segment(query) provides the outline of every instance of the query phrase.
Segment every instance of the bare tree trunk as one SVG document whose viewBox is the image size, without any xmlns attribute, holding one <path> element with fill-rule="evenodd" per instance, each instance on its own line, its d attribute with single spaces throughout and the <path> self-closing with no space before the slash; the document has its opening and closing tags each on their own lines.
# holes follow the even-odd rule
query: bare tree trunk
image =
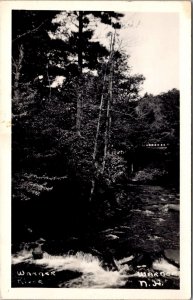
<svg viewBox="0 0 193 300">
<path fill-rule="evenodd" d="M 109 125 L 110 109 L 110 99 L 108 99 L 107 109 L 106 122 L 105 136 L 104 147 L 104 153 L 102 165 L 102 173 L 104 173 L 106 161 L 107 155 L 108 145 L 108 141 Z"/>
<path fill-rule="evenodd" d="M 97 150 L 98 140 L 100 129 L 102 114 L 102 110 L 104 103 L 104 91 L 106 79 L 106 69 L 105 72 L 104 78 L 102 91 L 100 104 L 99 109 L 99 114 L 98 118 L 96 134 L 94 146 L 93 156 L 93 160 L 96 171 L 98 171 L 98 165 L 96 159 Z M 91 189 L 89 201 L 93 200 L 92 199 L 92 196 L 94 192 L 95 186 L 95 178 L 94 178 L 91 183 Z"/>
<path fill-rule="evenodd" d="M 102 111 L 104 103 L 104 91 L 106 79 L 106 73 L 105 73 L 103 85 L 101 99 L 99 109 L 99 113 L 97 125 L 97 129 L 96 134 L 94 147 L 93 158 L 94 163 L 96 159 L 97 149 L 98 140 L 100 127 L 102 114 Z"/>
<path fill-rule="evenodd" d="M 51 97 L 51 84 L 49 74 L 49 62 L 48 62 L 46 67 L 47 71 L 47 77 L 49 85 L 49 100 Z"/>
<path fill-rule="evenodd" d="M 20 96 L 19 87 L 19 83 L 21 75 L 22 61 L 23 63 L 24 52 L 23 45 L 21 45 L 19 49 L 19 55 L 17 63 L 16 60 L 13 64 L 15 67 L 15 73 L 13 89 L 13 100 L 17 102 L 19 101 Z"/>
<path fill-rule="evenodd" d="M 110 125 L 111 121 L 110 112 L 110 107 L 112 99 L 112 75 L 110 70 L 109 83 L 109 95 L 107 105 L 106 122 L 105 136 L 104 139 L 105 139 L 104 144 L 104 153 L 102 167 L 102 173 L 104 172 L 105 168 L 106 160 L 108 152 L 109 141 L 110 135 Z"/>
<path fill-rule="evenodd" d="M 110 54 L 108 64 L 110 63 L 110 67 L 109 86 L 109 96 L 107 106 L 106 122 L 105 139 L 104 153 L 102 167 L 102 173 L 104 172 L 106 159 L 108 146 L 108 142 L 110 138 L 110 128 L 111 124 L 110 109 L 110 104 L 112 101 L 112 73 L 113 69 L 112 67 L 113 51 L 115 39 L 115 34 L 113 39 L 111 36 L 110 50 Z M 103 87 L 99 109 L 99 115 L 98 119 L 97 128 L 94 146 L 93 159 L 94 165 L 96 169 L 97 173 L 98 171 L 98 165 L 96 159 L 98 140 L 100 130 L 100 126 L 104 101 L 104 91 L 106 79 L 106 70 L 103 83 Z M 94 177 L 91 183 L 91 191 L 89 201 L 92 201 L 92 197 L 94 192 L 96 179 Z"/>
<path fill-rule="evenodd" d="M 89 200 L 90 203 L 92 200 L 92 199 L 95 187 L 95 181 L 96 183 L 95 179 L 96 178 L 92 179 L 91 186 L 91 190 Z"/>
<path fill-rule="evenodd" d="M 82 112 L 82 95 L 80 90 L 80 86 L 78 86 L 77 97 L 77 108 L 76 123 L 76 130 L 78 135 L 81 136 L 81 128 Z"/>
<path fill-rule="evenodd" d="M 83 25 L 83 12 L 81 11 L 79 11 L 79 15 L 78 20 L 79 24 L 78 41 L 78 65 L 79 77 L 79 81 L 77 95 L 77 110 L 76 123 L 76 127 L 77 133 L 80 137 L 81 135 L 81 128 L 82 110 L 82 95 L 80 85 L 81 85 L 82 69 L 82 43 Z"/>
<path fill-rule="evenodd" d="M 78 63 L 79 73 L 81 76 L 82 72 L 82 60 L 83 60 L 82 56 L 83 46 L 82 48 L 83 44 L 82 45 L 83 41 L 83 11 L 79 11 L 78 22 Z"/>
<path fill-rule="evenodd" d="M 107 157 L 109 144 L 110 138 L 110 132 L 111 122 L 110 109 L 112 101 L 112 92 L 113 68 L 113 57 L 115 38 L 115 33 L 113 38 L 111 35 L 110 53 L 111 51 L 110 59 L 111 57 L 110 66 L 109 83 L 109 95 L 107 105 L 106 122 L 105 139 L 104 149 L 104 153 L 102 167 L 102 173 L 104 172 L 105 168 L 106 161 Z"/>
</svg>

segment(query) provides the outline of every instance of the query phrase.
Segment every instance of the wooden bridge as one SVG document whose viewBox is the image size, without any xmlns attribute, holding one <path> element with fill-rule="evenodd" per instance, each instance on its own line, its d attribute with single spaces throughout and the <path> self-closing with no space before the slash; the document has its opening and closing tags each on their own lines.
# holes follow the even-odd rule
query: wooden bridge
<svg viewBox="0 0 193 300">
<path fill-rule="evenodd" d="M 169 143 L 148 143 L 140 145 L 145 148 L 152 148 L 163 149 L 167 149 L 169 145 Z"/>
<path fill-rule="evenodd" d="M 140 149 L 141 148 L 151 149 L 160 150 L 158 149 L 162 150 L 166 150 L 169 146 L 171 144 L 167 143 L 145 143 L 137 145 L 132 145 L 132 144 L 126 147 L 130 150 L 136 147 Z M 110 153 L 115 154 L 122 155 L 126 152 L 122 150 L 114 150 Z"/>
</svg>

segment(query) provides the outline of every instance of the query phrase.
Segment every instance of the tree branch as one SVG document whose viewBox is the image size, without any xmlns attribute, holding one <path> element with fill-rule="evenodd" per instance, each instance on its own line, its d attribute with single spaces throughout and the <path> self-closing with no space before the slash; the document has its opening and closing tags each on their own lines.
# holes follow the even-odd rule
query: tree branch
<svg viewBox="0 0 193 300">
<path fill-rule="evenodd" d="M 47 19 L 43 22 L 37 27 L 31 30 L 29 30 L 26 32 L 22 34 L 13 40 L 11 41 L 14 42 L 19 39 L 26 35 L 31 34 L 31 33 L 36 31 L 44 24 L 46 24 L 44 23 L 48 20 Z"/>
</svg>

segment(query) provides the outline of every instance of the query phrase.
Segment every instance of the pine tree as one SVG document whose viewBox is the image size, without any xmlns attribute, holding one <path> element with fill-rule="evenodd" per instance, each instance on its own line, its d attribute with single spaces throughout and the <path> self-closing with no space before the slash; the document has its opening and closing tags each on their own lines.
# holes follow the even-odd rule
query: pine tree
<svg viewBox="0 0 193 300">
<path fill-rule="evenodd" d="M 82 108 L 83 96 L 81 92 L 81 82 L 82 72 L 85 67 L 91 70 L 97 70 L 99 66 L 100 57 L 108 57 L 109 51 L 103 45 L 98 42 L 92 40 L 92 37 L 95 31 L 89 28 L 90 20 L 91 17 L 97 18 L 102 23 L 110 25 L 114 28 L 121 28 L 120 18 L 123 17 L 123 14 L 112 12 L 108 12 L 100 11 L 102 12 L 92 11 L 75 11 L 73 12 L 67 12 L 64 16 L 63 25 L 61 24 L 62 27 L 66 23 L 66 19 L 73 19 L 74 23 L 75 21 L 76 31 L 70 32 L 69 42 L 72 47 L 72 53 L 77 55 L 77 71 L 79 84 L 80 88 L 77 89 L 77 108 L 76 127 L 79 137 L 81 134 Z M 57 23 L 57 17 L 56 20 Z"/>
</svg>

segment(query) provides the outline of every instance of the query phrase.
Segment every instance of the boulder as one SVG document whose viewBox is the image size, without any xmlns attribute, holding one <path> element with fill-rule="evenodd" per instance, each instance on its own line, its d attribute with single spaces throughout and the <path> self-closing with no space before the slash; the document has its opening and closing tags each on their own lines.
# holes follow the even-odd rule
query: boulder
<svg viewBox="0 0 193 300">
<path fill-rule="evenodd" d="M 32 255 L 34 259 L 42 259 L 43 257 L 43 252 L 40 245 L 39 245 L 32 251 Z"/>
<path fill-rule="evenodd" d="M 178 204 L 166 204 L 163 208 L 164 211 L 166 212 L 170 211 L 174 211 L 179 212 L 180 210 L 180 205 Z"/>
<path fill-rule="evenodd" d="M 106 238 L 109 240 L 115 240 L 120 238 L 116 235 L 114 234 L 109 234 L 105 236 L 107 237 Z"/>
<path fill-rule="evenodd" d="M 165 258 L 171 262 L 175 263 L 175 265 L 179 265 L 180 263 L 180 259 L 179 252 L 178 248 L 177 250 L 169 249 L 165 249 L 164 252 Z"/>
<path fill-rule="evenodd" d="M 180 209 L 180 205 L 178 204 L 168 204 L 168 210 L 173 211 L 177 211 L 178 213 Z"/>
</svg>

